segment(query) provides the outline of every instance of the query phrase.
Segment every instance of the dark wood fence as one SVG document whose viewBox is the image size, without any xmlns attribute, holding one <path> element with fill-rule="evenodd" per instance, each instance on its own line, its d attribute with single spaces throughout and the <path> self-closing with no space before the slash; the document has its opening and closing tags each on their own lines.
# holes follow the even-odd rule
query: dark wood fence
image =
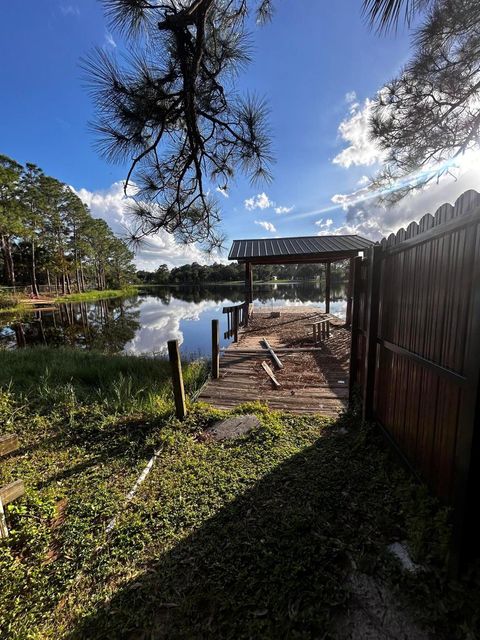
<svg viewBox="0 0 480 640">
<path fill-rule="evenodd" d="M 356 259 L 352 327 L 351 391 L 360 388 L 365 418 L 378 421 L 402 456 L 421 478 L 429 484 L 435 494 L 453 507 L 454 535 L 457 551 L 465 533 L 465 523 L 473 506 L 468 503 L 477 456 L 478 430 L 474 441 L 475 426 L 479 427 L 480 317 L 480 194 L 469 190 L 456 201 L 455 206 L 443 205 L 433 216 L 428 214 L 371 249 L 367 257 Z"/>
<path fill-rule="evenodd" d="M 227 315 L 227 330 L 224 334 L 224 338 L 227 339 L 233 337 L 234 342 L 238 342 L 238 331 L 240 327 L 248 325 L 248 320 L 250 309 L 250 304 L 247 302 L 241 304 L 232 306 L 224 307 L 222 312 Z"/>
</svg>

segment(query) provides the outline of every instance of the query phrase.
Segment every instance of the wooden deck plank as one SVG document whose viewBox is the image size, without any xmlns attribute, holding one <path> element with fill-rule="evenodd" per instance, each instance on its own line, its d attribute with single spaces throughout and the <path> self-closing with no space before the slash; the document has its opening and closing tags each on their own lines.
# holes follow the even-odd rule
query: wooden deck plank
<svg viewBox="0 0 480 640">
<path fill-rule="evenodd" d="M 220 359 L 220 378 L 208 380 L 197 399 L 223 409 L 231 409 L 243 403 L 259 401 L 272 408 L 298 414 L 322 414 L 332 418 L 346 407 L 348 396 L 348 365 L 349 333 L 343 326 L 343 322 L 331 315 L 322 314 L 316 308 L 281 308 L 280 317 L 274 318 L 267 312 L 255 312 L 247 327 L 239 331 L 239 340 L 223 350 Z M 280 387 L 275 389 L 262 367 L 262 361 L 269 358 L 269 352 L 263 344 L 264 337 L 273 350 L 281 352 L 283 368 L 275 371 Z M 331 334 L 319 348 L 313 349 L 312 338 L 308 331 L 307 322 L 330 319 Z"/>
</svg>

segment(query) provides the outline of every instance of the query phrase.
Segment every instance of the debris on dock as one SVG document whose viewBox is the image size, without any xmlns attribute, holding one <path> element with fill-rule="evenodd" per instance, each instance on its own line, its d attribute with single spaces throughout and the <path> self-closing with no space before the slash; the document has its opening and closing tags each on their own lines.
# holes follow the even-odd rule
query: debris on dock
<svg viewBox="0 0 480 640">
<path fill-rule="evenodd" d="M 316 413 L 333 417 L 346 408 L 348 397 L 350 331 L 344 327 L 344 322 L 334 316 L 322 313 L 318 307 L 284 307 L 279 318 L 272 318 L 269 311 L 254 310 L 247 327 L 240 328 L 237 343 L 230 344 L 227 349 L 221 351 L 219 378 L 209 380 L 197 398 L 218 408 L 229 409 L 246 402 L 260 401 L 271 408 L 299 414 Z M 317 347 L 312 349 L 311 334 L 305 324 L 324 320 L 330 320 L 330 338 Z M 281 388 L 274 387 L 262 364 L 267 353 L 264 343 L 265 338 L 284 366 L 276 370 L 274 375 Z"/>
</svg>

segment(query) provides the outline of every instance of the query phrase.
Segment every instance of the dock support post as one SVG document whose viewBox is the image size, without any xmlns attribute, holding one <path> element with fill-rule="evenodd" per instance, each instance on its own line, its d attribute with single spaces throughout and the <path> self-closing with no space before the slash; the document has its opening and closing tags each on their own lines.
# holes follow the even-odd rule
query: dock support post
<svg viewBox="0 0 480 640">
<path fill-rule="evenodd" d="M 245 264 L 245 299 L 246 303 L 252 303 L 253 299 L 253 271 L 252 264 L 248 260 Z"/>
<path fill-rule="evenodd" d="M 168 351 L 172 374 L 172 380 L 175 403 L 176 417 L 181 420 L 185 418 L 186 412 L 185 395 L 179 350 L 178 340 L 170 340 L 168 343 Z"/>
<path fill-rule="evenodd" d="M 325 313 L 328 314 L 330 313 L 330 309 L 331 287 L 331 262 L 326 263 L 325 284 Z"/>
<path fill-rule="evenodd" d="M 233 327 L 234 333 L 233 338 L 233 342 L 238 342 L 238 338 L 239 318 L 239 309 L 238 307 L 234 307 L 233 314 Z"/>
<path fill-rule="evenodd" d="M 346 318 L 345 325 L 347 328 L 351 326 L 352 318 L 353 284 L 354 266 L 355 262 L 355 257 L 351 257 L 349 261 L 349 269 L 347 289 L 346 293 L 347 299 Z"/>
<path fill-rule="evenodd" d="M 212 354 L 211 375 L 213 379 L 217 379 L 219 376 L 219 319 L 212 319 Z"/>
</svg>

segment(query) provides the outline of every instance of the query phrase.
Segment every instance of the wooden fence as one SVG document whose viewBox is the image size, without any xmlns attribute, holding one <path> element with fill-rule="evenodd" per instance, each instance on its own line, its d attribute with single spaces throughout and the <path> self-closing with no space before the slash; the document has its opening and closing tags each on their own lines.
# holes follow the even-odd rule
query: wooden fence
<svg viewBox="0 0 480 640">
<path fill-rule="evenodd" d="M 478 480 L 479 437 L 480 307 L 480 194 L 469 190 L 456 201 L 455 206 L 442 205 L 433 216 L 428 214 L 371 249 L 367 257 L 355 260 L 350 389 L 360 388 L 365 418 L 377 421 L 410 467 L 429 484 L 435 494 L 453 508 L 454 548 L 458 551 L 471 533 L 474 474 Z"/>
<path fill-rule="evenodd" d="M 225 339 L 232 337 L 234 342 L 238 342 L 238 331 L 240 327 L 248 325 L 248 319 L 250 311 L 250 304 L 247 302 L 241 304 L 222 308 L 222 312 L 227 315 L 227 331 L 223 333 Z"/>
</svg>

